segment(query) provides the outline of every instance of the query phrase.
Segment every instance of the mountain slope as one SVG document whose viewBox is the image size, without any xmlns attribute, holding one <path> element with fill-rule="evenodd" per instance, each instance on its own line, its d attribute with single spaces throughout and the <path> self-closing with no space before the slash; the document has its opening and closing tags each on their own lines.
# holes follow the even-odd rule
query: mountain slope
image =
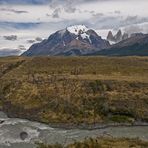
<svg viewBox="0 0 148 148">
<path fill-rule="evenodd" d="M 144 35 L 138 34 L 140 35 L 135 35 L 135 36 L 133 35 L 132 37 L 122 41 L 114 45 L 113 45 L 109 48 L 93 53 L 93 55 L 100 55 L 117 56 L 135 56 L 133 55 L 138 56 L 148 56 L 148 34 L 142 34 Z"/>
<path fill-rule="evenodd" d="M 29 50 L 22 54 L 24 56 L 30 56 L 49 55 L 81 55 L 87 53 L 91 53 L 95 51 L 101 50 L 101 49 L 109 47 L 110 45 L 108 41 L 102 39 L 94 30 L 90 29 L 89 29 L 83 25 L 75 25 L 77 26 L 72 26 L 62 30 L 58 31 L 50 36 L 49 37 L 48 39 L 36 44 L 32 45 Z"/>
</svg>

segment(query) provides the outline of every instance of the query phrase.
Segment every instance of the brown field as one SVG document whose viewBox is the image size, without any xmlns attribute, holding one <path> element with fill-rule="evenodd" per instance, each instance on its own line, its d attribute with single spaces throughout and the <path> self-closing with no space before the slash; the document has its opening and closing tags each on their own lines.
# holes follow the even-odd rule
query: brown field
<svg viewBox="0 0 148 148">
<path fill-rule="evenodd" d="M 72 57 L 35 57 L 31 58 L 21 57 L 8 57 L 6 58 L 0 58 L 0 109 L 5 112 L 11 117 L 18 117 L 48 123 L 68 123 L 72 124 L 89 123 L 112 122 L 125 122 L 132 123 L 137 120 L 148 121 L 148 58 L 146 57 Z"/>
</svg>

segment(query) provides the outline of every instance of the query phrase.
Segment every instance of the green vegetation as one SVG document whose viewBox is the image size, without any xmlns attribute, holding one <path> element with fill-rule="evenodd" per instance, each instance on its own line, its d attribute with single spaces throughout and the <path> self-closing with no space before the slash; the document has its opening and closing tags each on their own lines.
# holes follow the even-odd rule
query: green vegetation
<svg viewBox="0 0 148 148">
<path fill-rule="evenodd" d="M 148 146 L 148 142 L 145 142 L 138 139 L 130 139 L 124 138 L 120 139 L 112 138 L 98 138 L 94 139 L 90 138 L 91 139 L 87 139 L 82 142 L 76 142 L 73 144 L 71 144 L 67 146 L 63 146 L 58 144 L 52 145 L 38 144 L 38 148 L 64 148 L 62 147 L 67 148 L 147 148 Z"/>
<path fill-rule="evenodd" d="M 46 123 L 63 123 L 74 124 L 89 123 L 87 124 L 106 122 L 133 122 L 136 120 L 148 121 L 148 57 L 125 57 L 121 58 L 101 57 L 35 57 L 31 58 L 19 57 L 9 57 L 7 58 L 0 58 L 0 109 L 6 112 L 11 117 L 17 117 L 30 119 Z"/>
</svg>

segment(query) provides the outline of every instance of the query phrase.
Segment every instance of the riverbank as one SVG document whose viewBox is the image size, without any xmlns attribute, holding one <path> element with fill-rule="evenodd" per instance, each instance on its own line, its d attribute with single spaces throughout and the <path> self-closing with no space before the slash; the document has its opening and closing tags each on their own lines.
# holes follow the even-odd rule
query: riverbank
<svg viewBox="0 0 148 148">
<path fill-rule="evenodd" d="M 144 122 L 136 122 L 131 124 L 129 123 L 104 123 L 88 124 L 81 124 L 77 125 L 71 124 L 57 123 L 53 123 L 47 124 L 51 127 L 55 128 L 68 129 L 66 130 L 75 129 L 88 130 L 103 129 L 114 127 L 133 127 L 144 126 L 148 126 L 148 123 Z"/>
<path fill-rule="evenodd" d="M 78 142 L 74 142 L 73 144 L 67 145 L 66 146 L 58 144 L 52 145 L 48 145 L 41 143 L 38 144 L 38 148 L 58 148 L 56 147 L 61 148 L 87 148 L 85 147 L 90 148 L 148 148 L 148 142 L 144 141 L 141 140 L 137 138 L 133 139 L 123 138 L 109 138 L 99 137 L 97 138 L 93 138 L 85 139 L 84 141 Z"/>
<path fill-rule="evenodd" d="M 30 148 L 35 148 L 37 147 L 36 142 L 40 142 L 48 144 L 54 144 L 58 143 L 62 145 L 68 145 L 77 141 L 77 142 L 85 140 L 87 138 L 106 137 L 121 138 L 125 137 L 126 138 L 138 138 L 145 141 L 148 141 L 148 135 L 147 130 L 148 132 L 148 126 L 146 126 L 143 122 L 142 126 L 138 125 L 133 126 L 125 125 L 120 126 L 102 125 L 93 129 L 80 128 L 76 127 L 66 128 L 67 125 L 64 127 L 55 125 L 51 126 L 49 125 L 22 119 L 14 118 L 7 118 L 6 114 L 1 113 L 0 116 L 0 120 L 1 120 L 5 121 L 0 125 L 0 134 L 1 132 L 0 141 L 0 148 Z M 24 140 L 21 139 L 20 134 L 25 132 L 26 134 L 27 132 L 27 138 Z"/>
<path fill-rule="evenodd" d="M 53 128 L 63 129 L 68 130 L 74 129 L 87 130 L 104 129 L 114 127 L 129 127 L 148 126 L 148 122 L 136 121 L 138 122 L 126 123 L 114 123 L 116 122 L 112 123 L 114 122 L 108 123 L 101 123 L 89 124 L 85 123 L 79 124 L 61 123 L 51 123 L 47 124 L 43 122 L 41 122 L 39 123 L 44 124 Z M 21 118 L 22 120 L 26 120 L 34 122 L 38 122 L 39 121 L 34 120 L 24 119 Z M 1 112 L 0 113 L 3 114 L 4 117 L 9 117 L 5 114 L 7 113 Z M 0 125 L 2 121 L 3 124 L 3 120 L 0 120 Z M 14 119 L 13 118 L 12 115 L 10 118 Z M 20 118 L 16 118 L 19 119 L 20 119 Z"/>
</svg>

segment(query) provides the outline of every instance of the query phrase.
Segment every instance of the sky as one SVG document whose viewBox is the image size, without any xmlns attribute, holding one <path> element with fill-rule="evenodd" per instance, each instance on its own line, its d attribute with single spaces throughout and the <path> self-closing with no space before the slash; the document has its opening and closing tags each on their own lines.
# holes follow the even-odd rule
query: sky
<svg viewBox="0 0 148 148">
<path fill-rule="evenodd" d="M 102 38 L 106 38 L 108 31 L 111 30 L 115 33 L 120 29 L 124 32 L 131 34 L 132 33 L 139 32 L 148 33 L 148 10 L 147 8 L 148 4 L 148 0 L 0 0 L 0 56 L 15 55 L 19 55 L 29 48 L 34 43 L 40 42 L 44 39 L 48 38 L 51 34 L 58 30 L 60 30 L 72 25 L 76 25 L 81 24 L 85 25 L 89 28 L 94 29 Z"/>
</svg>

